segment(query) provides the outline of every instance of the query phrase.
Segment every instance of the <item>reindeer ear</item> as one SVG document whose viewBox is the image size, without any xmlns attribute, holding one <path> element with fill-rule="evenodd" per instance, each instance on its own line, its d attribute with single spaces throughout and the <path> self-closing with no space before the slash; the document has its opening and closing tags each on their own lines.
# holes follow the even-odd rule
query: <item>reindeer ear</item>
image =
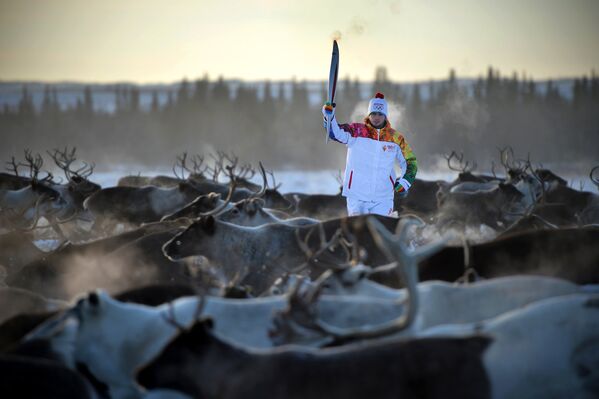
<svg viewBox="0 0 599 399">
<path fill-rule="evenodd" d="M 215 221 L 214 216 L 210 215 L 205 217 L 202 220 L 202 227 L 205 232 L 209 234 L 213 234 L 215 229 Z"/>
<path fill-rule="evenodd" d="M 252 215 L 256 213 L 256 204 L 254 200 L 251 200 L 247 202 L 246 207 L 248 214 Z"/>
<path fill-rule="evenodd" d="M 212 318 L 208 317 L 201 317 L 195 320 L 197 321 L 193 324 L 188 332 L 189 336 L 196 342 L 202 342 L 207 337 L 209 332 L 213 330 L 214 324 Z"/>
<path fill-rule="evenodd" d="M 99 304 L 99 297 L 97 292 L 94 291 L 89 293 L 88 298 L 89 303 L 95 307 L 97 307 Z"/>
<path fill-rule="evenodd" d="M 521 198 L 523 195 L 518 189 L 511 184 L 510 183 L 506 183 L 500 182 L 498 186 L 502 193 L 506 195 L 510 195 Z"/>
<path fill-rule="evenodd" d="M 213 330 L 214 326 L 214 322 L 212 318 L 210 317 L 206 317 L 202 319 L 202 323 L 208 331 L 209 330 Z"/>
</svg>

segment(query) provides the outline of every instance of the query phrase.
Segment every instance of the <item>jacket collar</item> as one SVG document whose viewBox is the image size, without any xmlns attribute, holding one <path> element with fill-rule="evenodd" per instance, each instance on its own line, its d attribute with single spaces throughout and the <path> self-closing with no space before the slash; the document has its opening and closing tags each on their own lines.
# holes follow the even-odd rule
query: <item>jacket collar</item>
<svg viewBox="0 0 599 399">
<path fill-rule="evenodd" d="M 388 119 L 386 119 L 386 123 L 384 127 L 380 129 L 381 134 L 382 133 L 390 133 L 394 132 L 394 129 L 392 128 Z M 370 121 L 368 117 L 364 118 L 364 123 L 367 127 L 368 129 L 379 130 L 373 126 Z"/>
</svg>

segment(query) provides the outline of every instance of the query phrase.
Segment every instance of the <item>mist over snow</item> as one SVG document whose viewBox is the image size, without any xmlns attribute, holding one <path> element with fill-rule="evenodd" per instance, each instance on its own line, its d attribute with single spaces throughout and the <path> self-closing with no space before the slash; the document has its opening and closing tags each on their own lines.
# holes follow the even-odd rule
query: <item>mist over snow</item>
<svg viewBox="0 0 599 399">
<path fill-rule="evenodd" d="M 316 171 L 306 170 L 295 170 L 284 169 L 273 171 L 280 193 L 298 192 L 310 194 L 338 194 L 340 190 L 339 178 L 343 176 L 343 169 L 333 170 L 320 170 Z M 157 169 L 149 169 L 142 165 L 126 165 L 115 165 L 114 169 L 109 170 L 104 167 L 93 173 L 92 180 L 104 187 L 116 186 L 119 179 L 124 176 L 131 175 L 141 175 L 148 176 L 167 175 L 174 176 L 172 170 L 167 168 Z M 568 181 L 570 186 L 577 189 L 582 188 L 587 191 L 599 192 L 599 189 L 592 184 L 587 173 L 581 165 L 578 170 L 570 165 L 543 165 L 549 168 Z M 438 167 L 418 171 L 417 179 L 432 181 L 436 180 L 451 181 L 457 177 L 457 173 L 447 169 L 446 165 L 440 162 Z M 249 179 L 257 184 L 262 184 L 262 179 L 258 174 Z M 491 173 L 490 169 L 482 169 L 480 172 Z M 271 185 L 273 179 L 269 176 L 268 181 Z M 503 176 L 499 171 L 497 176 Z"/>
</svg>

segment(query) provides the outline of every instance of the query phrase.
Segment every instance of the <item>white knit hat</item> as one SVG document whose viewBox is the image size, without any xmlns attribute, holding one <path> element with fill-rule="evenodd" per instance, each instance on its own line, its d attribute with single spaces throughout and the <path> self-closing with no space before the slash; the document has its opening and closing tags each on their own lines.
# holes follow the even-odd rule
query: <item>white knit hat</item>
<svg viewBox="0 0 599 399">
<path fill-rule="evenodd" d="M 369 103 L 368 110 L 368 115 L 369 115 L 373 112 L 379 112 L 383 114 L 387 117 L 388 117 L 388 106 L 383 94 L 379 92 L 377 92 L 374 98 L 371 99 Z"/>
</svg>

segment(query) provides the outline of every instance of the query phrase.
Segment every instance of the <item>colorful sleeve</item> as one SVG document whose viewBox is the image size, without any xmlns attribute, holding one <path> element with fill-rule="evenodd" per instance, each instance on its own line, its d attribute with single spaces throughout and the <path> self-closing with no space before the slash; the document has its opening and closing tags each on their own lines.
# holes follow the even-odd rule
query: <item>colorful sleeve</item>
<svg viewBox="0 0 599 399">
<path fill-rule="evenodd" d="M 344 130 L 349 133 L 351 134 L 352 133 L 352 129 L 350 124 L 348 123 L 340 123 L 339 126 L 340 129 Z"/>
<path fill-rule="evenodd" d="M 340 143 L 344 144 L 349 145 L 352 140 L 352 137 L 354 137 L 354 130 L 351 124 L 339 124 L 334 117 L 331 126 L 331 130 L 329 133 L 329 138 Z"/>
<path fill-rule="evenodd" d="M 418 170 L 417 159 L 407 141 L 402 137 L 399 144 L 401 149 L 402 154 L 405 160 L 406 164 L 405 172 L 403 178 L 407 180 L 411 185 L 413 184 Z"/>
</svg>

